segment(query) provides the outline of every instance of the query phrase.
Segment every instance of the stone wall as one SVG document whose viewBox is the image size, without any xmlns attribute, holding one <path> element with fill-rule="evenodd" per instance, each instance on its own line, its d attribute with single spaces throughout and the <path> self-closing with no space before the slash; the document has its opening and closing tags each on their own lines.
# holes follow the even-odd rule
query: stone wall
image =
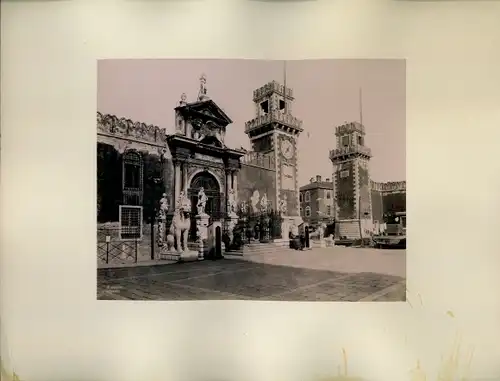
<svg viewBox="0 0 500 381">
<path fill-rule="evenodd" d="M 391 192 L 384 194 L 383 199 L 383 213 L 406 212 L 406 192 L 399 191 L 397 192 Z"/>
<path fill-rule="evenodd" d="M 276 207 L 276 171 L 271 169 L 266 168 L 250 164 L 242 164 L 238 177 L 238 203 L 247 202 L 250 206 L 252 197 L 256 189 L 259 193 L 261 199 L 265 193 L 274 210 Z"/>
<path fill-rule="evenodd" d="M 376 221 L 383 222 L 383 214 L 388 213 L 402 212 L 406 212 L 406 191 L 388 192 L 373 189 L 371 190 L 372 204 L 372 210 L 373 220 Z"/>
</svg>

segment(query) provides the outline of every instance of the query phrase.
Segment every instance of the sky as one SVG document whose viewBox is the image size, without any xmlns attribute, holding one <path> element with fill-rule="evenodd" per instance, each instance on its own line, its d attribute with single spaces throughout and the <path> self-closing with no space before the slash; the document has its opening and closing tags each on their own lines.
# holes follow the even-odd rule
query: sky
<svg viewBox="0 0 500 381">
<path fill-rule="evenodd" d="M 335 147 L 335 127 L 344 123 L 360 120 L 360 89 L 362 89 L 362 117 L 366 132 L 365 145 L 371 148 L 373 156 L 370 161 L 370 174 L 373 181 L 406 181 L 406 114 L 406 68 L 404 60 L 331 60 L 292 60 L 286 63 L 287 86 L 293 89 L 295 100 L 291 108 L 291 114 L 302 120 L 304 129 L 298 140 L 299 170 L 299 186 L 305 185 L 312 176 L 320 175 L 324 178 L 332 178 L 332 165 L 328 157 L 329 151 Z M 252 98 L 254 90 L 273 80 L 283 83 L 284 73 L 284 61 L 245 60 L 115 59 L 98 61 L 98 80 L 97 111 L 166 128 L 167 133 L 174 133 L 174 109 L 178 104 L 182 93 L 186 93 L 188 103 L 197 99 L 201 74 L 205 74 L 207 79 L 207 95 L 220 106 L 234 122 L 228 126 L 225 143 L 229 147 L 250 149 L 250 142 L 244 131 L 245 122 L 255 117 L 255 109 Z"/>
</svg>

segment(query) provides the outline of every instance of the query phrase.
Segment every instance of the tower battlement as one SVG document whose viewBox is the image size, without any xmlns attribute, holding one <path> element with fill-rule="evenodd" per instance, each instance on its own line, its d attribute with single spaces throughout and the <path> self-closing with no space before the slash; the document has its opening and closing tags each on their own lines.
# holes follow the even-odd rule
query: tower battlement
<svg viewBox="0 0 500 381">
<path fill-rule="evenodd" d="M 274 81 L 269 82 L 261 87 L 253 91 L 253 102 L 257 102 L 273 93 L 279 94 L 279 95 L 283 96 L 285 92 L 285 95 L 288 100 L 293 101 L 294 99 L 293 94 L 293 90 L 287 86 L 285 91 L 284 86 L 277 82 L 278 81 L 272 80 Z"/>
<path fill-rule="evenodd" d="M 365 135 L 365 128 L 361 123 L 357 122 L 352 122 L 350 123 L 346 123 L 342 125 L 335 127 L 335 135 L 338 136 L 349 134 L 353 134 L 353 133 L 357 132 L 362 135 Z"/>
</svg>

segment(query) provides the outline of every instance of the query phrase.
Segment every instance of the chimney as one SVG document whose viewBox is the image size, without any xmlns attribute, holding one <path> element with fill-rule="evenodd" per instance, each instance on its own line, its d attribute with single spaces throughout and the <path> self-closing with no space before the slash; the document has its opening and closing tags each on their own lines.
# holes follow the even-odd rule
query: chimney
<svg viewBox="0 0 500 381">
<path fill-rule="evenodd" d="M 310 183 L 313 183 L 314 182 L 314 178 L 310 178 Z"/>
<path fill-rule="evenodd" d="M 316 177 L 316 181 L 319 182 L 321 182 L 322 179 L 320 175 L 317 175 Z"/>
<path fill-rule="evenodd" d="M 330 182 L 330 178 L 326 178 L 325 180 L 326 182 Z"/>
</svg>

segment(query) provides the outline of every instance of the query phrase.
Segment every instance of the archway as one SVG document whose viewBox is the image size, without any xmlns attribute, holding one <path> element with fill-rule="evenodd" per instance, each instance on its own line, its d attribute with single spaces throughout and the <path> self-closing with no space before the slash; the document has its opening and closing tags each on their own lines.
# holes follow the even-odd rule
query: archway
<svg viewBox="0 0 500 381">
<path fill-rule="evenodd" d="M 209 215 L 211 220 L 218 220 L 222 217 L 221 210 L 221 204 L 222 196 L 218 181 L 212 174 L 207 171 L 203 171 L 195 175 L 192 179 L 188 192 L 188 196 L 190 197 L 192 205 L 190 237 L 191 241 L 196 239 L 196 220 L 197 210 L 198 192 L 202 186 L 207 197 L 205 212 Z"/>
</svg>

